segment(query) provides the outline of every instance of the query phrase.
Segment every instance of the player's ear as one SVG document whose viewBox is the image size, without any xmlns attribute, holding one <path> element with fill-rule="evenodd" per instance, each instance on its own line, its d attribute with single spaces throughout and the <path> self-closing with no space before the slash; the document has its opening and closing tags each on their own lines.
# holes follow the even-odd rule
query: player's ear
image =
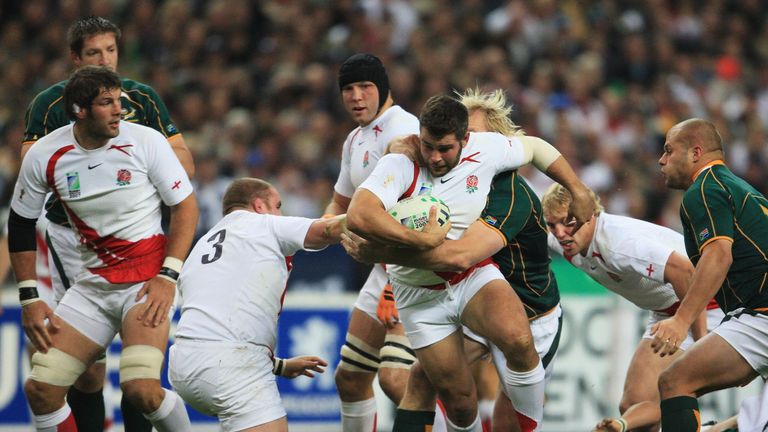
<svg viewBox="0 0 768 432">
<path fill-rule="evenodd" d="M 259 197 L 255 197 L 251 202 L 251 208 L 257 213 L 261 214 L 265 214 L 268 212 L 267 211 L 264 200 Z"/>
<path fill-rule="evenodd" d="M 70 51 L 70 59 L 77 69 L 81 66 L 82 60 L 79 54 L 73 51 Z"/>
</svg>

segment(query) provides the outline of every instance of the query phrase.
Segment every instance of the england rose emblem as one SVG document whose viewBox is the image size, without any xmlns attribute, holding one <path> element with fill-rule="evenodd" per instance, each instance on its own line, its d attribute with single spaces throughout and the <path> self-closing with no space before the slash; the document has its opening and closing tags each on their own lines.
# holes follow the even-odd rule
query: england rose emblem
<svg viewBox="0 0 768 432">
<path fill-rule="evenodd" d="M 132 176 L 130 171 L 126 169 L 120 169 L 117 173 L 117 179 L 116 183 L 118 186 L 122 186 L 129 185 L 131 180 Z"/>
<path fill-rule="evenodd" d="M 471 175 L 466 178 L 466 189 L 467 193 L 473 193 L 477 191 L 478 187 L 478 177 L 474 175 Z"/>
</svg>

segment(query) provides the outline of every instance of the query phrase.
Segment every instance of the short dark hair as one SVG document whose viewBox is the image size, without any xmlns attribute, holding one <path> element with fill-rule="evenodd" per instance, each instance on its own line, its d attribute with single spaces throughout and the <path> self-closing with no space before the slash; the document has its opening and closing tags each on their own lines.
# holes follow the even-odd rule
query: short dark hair
<svg viewBox="0 0 768 432">
<path fill-rule="evenodd" d="M 75 71 L 70 77 L 64 89 L 63 98 L 67 115 L 71 118 L 76 120 L 76 114 L 81 109 L 91 106 L 95 98 L 101 93 L 102 89 L 110 90 L 117 88 L 121 88 L 121 81 L 117 73 L 105 67 L 99 66 L 85 66 Z"/>
<path fill-rule="evenodd" d="M 67 33 L 67 39 L 71 52 L 75 53 L 79 56 L 84 44 L 85 38 L 104 33 L 112 33 L 115 35 L 116 43 L 119 44 L 121 37 L 121 31 L 114 23 L 104 18 L 93 16 L 88 16 L 77 21 L 70 26 Z"/>
<path fill-rule="evenodd" d="M 461 102 L 447 95 L 437 95 L 429 98 L 422 109 L 419 119 L 420 123 L 420 127 L 425 129 L 433 138 L 440 139 L 450 134 L 454 134 L 459 141 L 464 138 L 466 134 L 468 126 L 468 110 Z"/>
<path fill-rule="evenodd" d="M 269 182 L 256 178 L 245 177 L 233 181 L 226 190 L 222 202 L 223 213 L 225 216 L 239 207 L 249 208 L 252 201 L 257 198 L 265 200 L 269 197 L 269 191 L 274 188 Z"/>
</svg>

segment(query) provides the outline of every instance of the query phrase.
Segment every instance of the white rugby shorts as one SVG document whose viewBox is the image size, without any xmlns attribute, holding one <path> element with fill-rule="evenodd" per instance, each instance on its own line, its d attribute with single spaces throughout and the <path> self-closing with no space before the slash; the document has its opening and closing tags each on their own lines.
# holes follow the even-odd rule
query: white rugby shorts
<svg viewBox="0 0 768 432">
<path fill-rule="evenodd" d="M 545 357 L 549 354 L 558 335 L 560 327 L 560 318 L 562 315 L 562 309 L 559 304 L 549 313 L 539 317 L 529 322 L 534 343 L 535 348 L 540 358 L 544 361 Z M 473 340 L 487 347 L 491 353 L 492 359 L 497 372 L 502 380 L 506 367 L 506 359 L 502 351 L 496 346 L 485 338 L 472 331 L 472 330 L 465 326 L 463 328 L 464 336 Z M 552 374 L 556 351 L 549 357 L 549 361 L 543 365 L 545 370 L 545 381 L 549 382 Z"/>
<path fill-rule="evenodd" d="M 503 276 L 496 266 L 491 264 L 473 269 L 471 274 L 457 284 L 446 284 L 447 289 L 437 290 L 400 284 L 396 281 L 391 281 L 396 301 L 397 309 L 406 334 L 414 349 L 422 348 L 440 341 L 461 328 L 461 317 L 466 306 L 478 291 L 491 281 L 498 279 L 504 280 Z"/>
<path fill-rule="evenodd" d="M 138 304 L 144 303 L 147 298 L 146 294 L 137 302 L 135 298 L 138 292 L 143 287 L 144 282 L 133 284 L 123 284 L 95 283 L 85 280 L 91 283 L 78 283 L 68 289 L 55 310 L 55 314 L 77 330 L 100 346 L 107 347 L 122 328 L 122 324 L 129 310 Z M 168 320 L 172 318 L 178 298 L 178 289 L 168 313 Z M 90 279 L 101 279 L 97 275 Z"/>
<path fill-rule="evenodd" d="M 719 335 L 741 355 L 752 368 L 765 379 L 768 378 L 768 316 L 761 314 L 752 315 L 744 313 L 737 317 L 733 316 L 729 319 L 713 330 L 713 332 Z M 739 314 L 740 310 L 729 312 L 729 315 Z"/>
<path fill-rule="evenodd" d="M 195 409 L 207 415 L 218 417 L 222 431 L 238 431 L 270 422 L 286 416 L 272 370 L 272 362 L 269 348 L 252 344 L 205 341 L 177 338 L 170 349 L 168 378 L 175 391 L 189 404 Z"/>
</svg>

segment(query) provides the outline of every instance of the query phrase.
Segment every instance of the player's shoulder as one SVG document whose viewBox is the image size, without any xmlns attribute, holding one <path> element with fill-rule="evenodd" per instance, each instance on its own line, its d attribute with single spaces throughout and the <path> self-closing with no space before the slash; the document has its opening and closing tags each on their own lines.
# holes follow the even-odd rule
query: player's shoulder
<svg viewBox="0 0 768 432">
<path fill-rule="evenodd" d="M 415 125 L 418 129 L 419 122 L 417 117 L 413 114 L 407 111 L 398 105 L 393 105 L 383 114 L 383 118 L 384 116 L 388 122 L 399 123 L 403 122 L 410 126 Z"/>
<path fill-rule="evenodd" d="M 64 80 L 50 86 L 39 93 L 34 97 L 30 105 L 30 107 L 46 108 L 57 102 L 61 101 L 65 87 L 68 80 Z"/>
<path fill-rule="evenodd" d="M 140 143 L 144 143 L 153 144 L 159 140 L 163 142 L 167 141 L 166 137 L 155 129 L 145 125 L 121 120 L 120 123 L 120 133 L 117 138 L 123 140 L 135 140 Z"/>
<path fill-rule="evenodd" d="M 123 90 L 127 92 L 134 91 L 140 92 L 144 93 L 148 95 L 157 95 L 156 91 L 149 85 L 129 78 L 121 78 L 121 86 Z"/>
<path fill-rule="evenodd" d="M 37 158 L 40 157 L 47 157 L 53 151 L 68 143 L 73 144 L 74 140 L 72 136 L 72 123 L 56 129 L 34 142 L 36 143 L 30 147 L 24 158 L 31 157 Z"/>
</svg>

